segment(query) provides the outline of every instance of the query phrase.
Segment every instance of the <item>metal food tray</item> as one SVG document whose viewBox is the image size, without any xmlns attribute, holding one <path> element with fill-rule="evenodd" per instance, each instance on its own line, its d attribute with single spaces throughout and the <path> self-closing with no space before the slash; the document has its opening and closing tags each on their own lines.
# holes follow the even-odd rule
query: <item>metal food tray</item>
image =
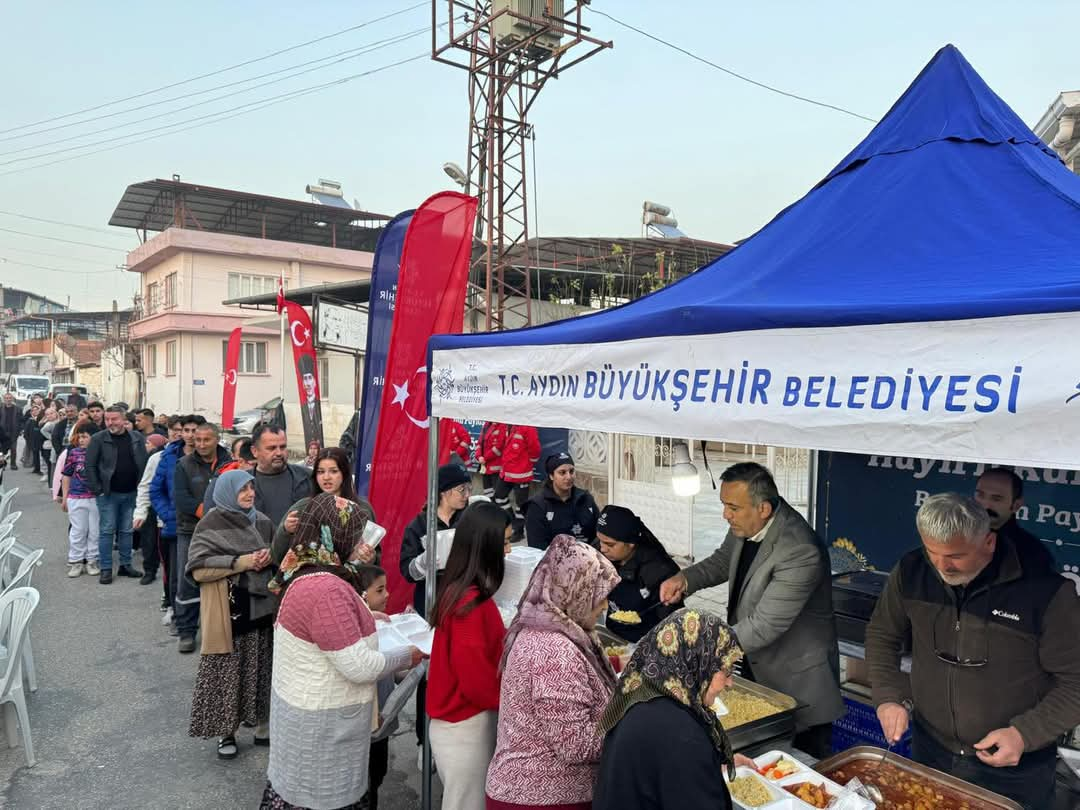
<svg viewBox="0 0 1080 810">
<path fill-rule="evenodd" d="M 725 731 L 734 751 L 740 751 L 765 741 L 780 737 L 792 737 L 795 732 L 795 712 L 799 705 L 797 699 L 735 675 L 733 687 L 762 698 L 781 709 L 777 713 L 733 728 Z"/>
<path fill-rule="evenodd" d="M 973 802 L 977 802 L 984 808 L 998 808 L 1002 810 L 1023 810 L 1021 805 L 1005 797 L 937 770 L 915 762 L 893 753 L 888 754 L 888 763 L 929 783 L 935 784 L 961 795 Z M 869 760 L 878 761 L 888 753 L 885 749 L 869 746 L 857 746 L 836 754 L 814 765 L 814 770 L 824 774 L 842 766 L 858 760 Z"/>
</svg>

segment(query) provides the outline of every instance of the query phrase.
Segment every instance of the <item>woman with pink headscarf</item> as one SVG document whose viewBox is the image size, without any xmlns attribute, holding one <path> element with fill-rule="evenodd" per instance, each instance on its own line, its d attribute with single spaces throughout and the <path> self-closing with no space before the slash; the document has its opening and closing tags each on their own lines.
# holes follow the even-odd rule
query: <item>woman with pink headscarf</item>
<svg viewBox="0 0 1080 810">
<path fill-rule="evenodd" d="M 599 731 L 599 718 L 615 687 L 616 680 L 594 628 L 607 607 L 607 596 L 621 580 L 613 565 L 592 547 L 568 535 L 557 535 L 534 573 L 507 636 L 504 649 L 496 751 L 487 773 L 487 810 L 527 810 L 534 809 L 589 810 L 603 739 Z"/>
</svg>

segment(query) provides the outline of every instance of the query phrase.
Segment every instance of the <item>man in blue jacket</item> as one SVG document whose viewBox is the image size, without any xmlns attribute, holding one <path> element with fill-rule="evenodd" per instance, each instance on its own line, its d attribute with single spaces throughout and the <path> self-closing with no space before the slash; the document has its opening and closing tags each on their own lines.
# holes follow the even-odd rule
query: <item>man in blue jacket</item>
<svg viewBox="0 0 1080 810">
<path fill-rule="evenodd" d="M 171 418 L 168 427 L 173 431 L 178 425 L 181 430 L 181 438 L 170 443 L 162 452 L 162 457 L 150 487 L 150 497 L 154 510 L 162 521 L 161 540 L 167 575 L 168 608 L 166 620 L 171 626 L 170 635 L 178 635 L 174 620 L 178 578 L 183 572 L 177 570 L 177 538 L 176 513 L 173 489 L 175 468 L 178 460 L 193 452 L 195 431 L 207 420 L 198 414 Z"/>
</svg>

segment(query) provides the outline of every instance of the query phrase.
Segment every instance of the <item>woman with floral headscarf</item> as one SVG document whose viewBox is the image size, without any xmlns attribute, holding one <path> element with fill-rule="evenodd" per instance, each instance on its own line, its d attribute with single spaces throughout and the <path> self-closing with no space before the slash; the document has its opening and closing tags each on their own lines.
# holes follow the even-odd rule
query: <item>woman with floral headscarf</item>
<svg viewBox="0 0 1080 810">
<path fill-rule="evenodd" d="M 313 497 L 300 513 L 292 544 L 269 588 L 282 594 L 274 638 L 274 664 L 271 699 L 269 780 L 259 807 L 264 810 L 359 808 L 368 787 L 368 766 L 371 734 L 376 724 L 376 683 L 382 677 L 418 664 L 423 656 L 415 647 L 379 652 L 374 618 L 361 597 L 363 583 L 355 566 L 368 514 L 357 504 L 328 492 Z"/>
<path fill-rule="evenodd" d="M 607 607 L 607 596 L 620 580 L 612 564 L 593 548 L 566 534 L 555 537 L 534 573 L 506 638 L 502 660 L 502 676 L 496 752 L 487 773 L 487 810 L 526 810 L 530 808 L 562 808 L 566 810 L 589 810 L 603 738 L 597 729 L 600 716 L 616 685 L 615 677 L 593 628 Z"/>
<path fill-rule="evenodd" d="M 714 614 L 685 608 L 668 617 L 641 640 L 600 720 L 600 732 L 606 735 L 592 810 L 683 810 L 688 807 L 721 810 L 733 807 L 724 777 L 734 778 L 734 754 L 718 718 L 710 708 L 718 695 L 731 683 L 731 670 L 744 655 L 730 627 Z"/>
</svg>

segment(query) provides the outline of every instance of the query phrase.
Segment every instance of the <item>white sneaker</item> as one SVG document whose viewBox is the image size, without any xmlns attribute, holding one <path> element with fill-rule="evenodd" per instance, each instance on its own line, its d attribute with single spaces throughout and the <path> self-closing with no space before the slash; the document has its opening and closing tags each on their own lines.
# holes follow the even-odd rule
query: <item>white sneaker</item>
<svg viewBox="0 0 1080 810">
<path fill-rule="evenodd" d="M 39 479 L 40 482 L 47 482 L 48 480 L 48 476 L 43 474 Z"/>
<path fill-rule="evenodd" d="M 98 576 L 101 570 L 99 565 L 97 561 L 91 561 L 86 564 L 86 573 L 91 576 Z"/>
<path fill-rule="evenodd" d="M 169 626 L 172 621 L 174 612 L 172 607 L 168 607 L 161 617 L 161 622 L 163 626 Z"/>
<path fill-rule="evenodd" d="M 66 577 L 73 578 L 79 577 L 83 572 L 83 564 L 80 562 L 76 563 L 70 563 Z"/>
</svg>

